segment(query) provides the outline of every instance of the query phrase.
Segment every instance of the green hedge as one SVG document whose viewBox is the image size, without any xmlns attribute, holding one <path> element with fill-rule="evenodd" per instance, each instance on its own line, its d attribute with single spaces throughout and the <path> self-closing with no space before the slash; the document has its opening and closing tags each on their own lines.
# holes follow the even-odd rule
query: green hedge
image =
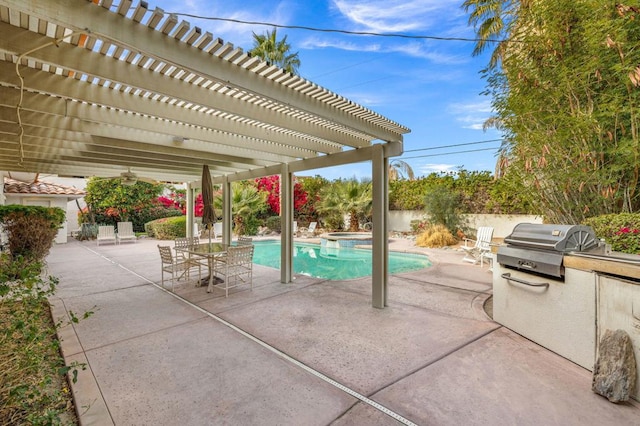
<svg viewBox="0 0 640 426">
<path fill-rule="evenodd" d="M 623 213 L 619 214 L 608 214 L 590 218 L 585 220 L 584 224 L 592 227 L 598 238 L 604 238 L 607 243 L 611 244 L 612 250 L 632 254 L 640 254 L 640 213 Z"/>
<path fill-rule="evenodd" d="M 171 217 L 158 219 L 145 224 L 145 229 L 147 236 L 161 240 L 171 240 L 177 238 L 186 237 L 186 216 L 180 216 L 178 217 Z"/>
<path fill-rule="evenodd" d="M 135 232 L 143 232 L 145 229 L 145 223 L 162 218 L 183 216 L 183 213 L 179 209 L 171 208 L 167 208 L 163 206 L 152 206 L 130 212 L 129 216 L 127 220 L 132 222 L 133 228 Z M 106 210 L 102 211 L 98 210 L 93 212 L 93 219 L 96 224 L 110 225 L 117 226 L 117 222 L 124 220 L 119 216 L 107 215 Z M 82 213 L 79 217 L 79 221 L 82 223 L 90 223 L 91 219 L 90 215 L 87 213 Z"/>
</svg>

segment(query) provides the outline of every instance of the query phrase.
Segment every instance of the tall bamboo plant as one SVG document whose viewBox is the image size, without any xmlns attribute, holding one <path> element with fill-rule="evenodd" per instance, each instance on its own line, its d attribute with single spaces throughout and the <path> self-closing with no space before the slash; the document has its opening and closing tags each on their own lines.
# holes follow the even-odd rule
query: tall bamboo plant
<svg viewBox="0 0 640 426">
<path fill-rule="evenodd" d="M 638 108 L 640 104 L 640 52 L 637 48 L 637 41 L 640 37 L 640 13 L 637 8 L 602 0 L 583 1 L 561 0 L 553 2 L 535 1 L 478 1 L 468 1 L 480 38 L 499 35 L 508 39 L 496 46 L 498 62 L 490 62 L 484 72 L 488 83 L 486 94 L 491 95 L 495 114 L 491 123 L 503 131 L 506 139 L 500 166 L 501 175 L 516 186 L 536 210 L 540 210 L 551 222 L 579 223 L 588 217 L 603 214 L 637 210 L 640 206 L 640 197 L 637 191 L 639 172 Z M 490 28 L 486 20 L 502 20 L 501 31 L 483 33 L 482 29 Z M 494 4 L 492 15 L 482 13 L 487 3 Z"/>
</svg>

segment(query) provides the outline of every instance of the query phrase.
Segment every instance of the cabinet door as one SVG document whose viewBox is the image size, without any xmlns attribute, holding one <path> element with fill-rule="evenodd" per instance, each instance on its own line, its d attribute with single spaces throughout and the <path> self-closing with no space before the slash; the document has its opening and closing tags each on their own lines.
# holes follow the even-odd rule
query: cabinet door
<svg viewBox="0 0 640 426">
<path fill-rule="evenodd" d="M 609 276 L 599 275 L 598 286 L 598 344 L 605 330 L 609 329 L 614 330 L 620 329 L 626 331 L 632 340 L 637 367 L 638 375 L 636 382 L 640 385 L 640 284 L 620 278 L 614 278 Z M 635 399 L 640 401 L 640 386 L 636 386 Z"/>
<path fill-rule="evenodd" d="M 495 321 L 552 351 L 591 371 L 595 362 L 596 332 L 596 290 L 594 273 L 572 269 L 565 269 L 565 282 L 549 277 L 539 277 L 526 272 L 511 270 L 498 265 L 494 267 L 493 288 L 493 317 Z M 503 277 L 506 272 L 510 277 L 538 284 L 547 283 L 548 287 L 534 287 L 519 283 L 515 280 L 510 281 Z"/>
</svg>

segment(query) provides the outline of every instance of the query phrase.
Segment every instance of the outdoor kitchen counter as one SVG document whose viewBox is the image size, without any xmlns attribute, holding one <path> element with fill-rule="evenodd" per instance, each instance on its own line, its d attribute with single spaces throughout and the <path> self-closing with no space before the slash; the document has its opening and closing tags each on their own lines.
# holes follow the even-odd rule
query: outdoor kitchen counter
<svg viewBox="0 0 640 426">
<path fill-rule="evenodd" d="M 563 263 L 565 267 L 579 270 L 609 274 L 640 280 L 640 256 L 636 255 L 626 255 L 622 253 L 615 253 L 611 255 L 592 255 L 581 253 L 570 254 L 565 255 Z"/>
</svg>

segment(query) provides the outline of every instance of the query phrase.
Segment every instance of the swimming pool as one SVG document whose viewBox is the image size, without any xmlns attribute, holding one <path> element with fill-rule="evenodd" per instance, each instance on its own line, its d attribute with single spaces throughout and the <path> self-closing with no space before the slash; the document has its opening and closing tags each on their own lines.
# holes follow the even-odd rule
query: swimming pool
<svg viewBox="0 0 640 426">
<path fill-rule="evenodd" d="M 295 243 L 294 248 L 294 260 L 293 265 L 295 273 L 331 280 L 343 280 L 363 277 L 372 275 L 372 265 L 371 250 L 350 248 L 329 248 L 311 244 Z M 389 252 L 389 273 L 398 273 L 419 270 L 432 265 L 426 256 L 415 254 Z M 280 252 L 281 246 L 280 241 L 254 241 L 255 248 L 253 261 L 257 264 L 280 269 Z"/>
</svg>

